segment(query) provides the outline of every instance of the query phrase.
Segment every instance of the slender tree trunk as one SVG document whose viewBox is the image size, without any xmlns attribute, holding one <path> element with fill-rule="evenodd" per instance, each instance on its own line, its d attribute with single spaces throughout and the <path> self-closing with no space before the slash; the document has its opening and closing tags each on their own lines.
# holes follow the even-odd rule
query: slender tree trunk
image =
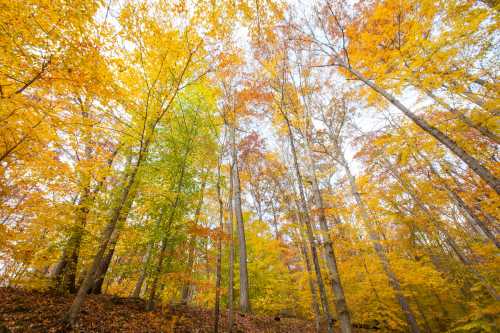
<svg viewBox="0 0 500 333">
<path fill-rule="evenodd" d="M 365 257 L 362 258 L 365 272 L 370 285 L 371 289 L 373 292 L 378 303 L 378 305 L 382 305 L 382 303 L 379 295 L 378 294 L 377 290 L 371 278 L 370 277 L 371 275 L 368 269 L 366 262 Z"/>
<path fill-rule="evenodd" d="M 481 201 L 486 200 L 487 196 L 482 194 L 474 197 L 475 203 L 471 209 L 477 213 L 475 214 L 479 214 L 483 216 L 485 221 L 490 229 L 493 229 L 496 235 L 500 234 L 500 228 L 499 221 L 494 217 L 490 214 L 482 209 L 480 205 Z M 448 169 L 449 165 L 443 165 L 443 163 L 440 163 L 441 167 L 447 176 L 452 180 L 455 185 L 455 188 L 459 189 L 463 187 L 462 183 L 459 182 L 457 173 L 449 168 Z"/>
<path fill-rule="evenodd" d="M 276 208 L 274 204 L 274 198 L 275 200 L 274 196 L 271 200 L 271 207 L 273 218 L 272 222 L 275 234 L 275 239 L 281 243 L 282 241 L 281 233 L 280 233 L 278 225 L 278 217 L 276 213 Z"/>
<path fill-rule="evenodd" d="M 228 227 L 227 227 L 229 238 L 229 256 L 228 289 L 228 332 L 231 333 L 233 329 L 234 321 L 234 271 L 235 251 L 234 242 L 233 219 L 233 205 L 232 203 L 234 194 L 233 191 L 233 170 L 232 172 L 233 167 L 231 164 L 230 169 L 229 179 L 230 185 L 229 184 L 228 203 L 228 214 L 229 214 L 227 223 Z"/>
<path fill-rule="evenodd" d="M 65 268 L 68 261 L 66 257 L 68 250 L 71 251 L 70 259 L 73 262 L 74 272 L 70 273 L 76 277 L 76 270 L 79 257 L 79 251 L 81 242 L 85 228 L 87 218 L 91 207 L 94 203 L 96 197 L 101 190 L 106 178 L 100 180 L 93 191 L 90 190 L 90 183 L 85 187 L 83 193 L 84 199 L 79 201 L 87 204 L 80 207 L 77 215 L 81 221 L 80 226 L 73 234 L 75 240 L 68 243 L 76 245 L 74 246 L 69 246 L 63 251 L 63 255 L 60 262 L 58 264 L 55 275 L 61 272 L 61 270 Z M 119 151 L 121 144 L 118 144 L 107 161 L 107 167 L 109 171 Z M 90 159 L 92 153 L 90 149 L 86 149 L 87 159 Z M 75 280 L 75 287 L 77 279 L 73 278 L 69 280 Z M 130 166 L 130 159 L 126 164 Z M 76 292 L 76 288 L 71 293 Z"/>
<path fill-rule="evenodd" d="M 146 305 L 146 310 L 150 311 L 154 309 L 156 298 L 156 294 L 158 287 L 158 285 L 162 270 L 164 261 L 167 253 L 168 237 L 169 239 L 170 229 L 172 224 L 175 216 L 175 212 L 179 201 L 179 191 L 172 207 L 162 239 L 161 244 L 158 255 L 158 261 L 149 290 L 149 296 L 148 301 Z M 160 224 L 163 219 L 163 212 L 160 218 Z"/>
<path fill-rule="evenodd" d="M 492 242 L 498 248 L 500 248 L 500 241 L 496 237 L 489 229 L 486 225 L 484 221 L 479 218 L 472 209 L 472 208 L 468 206 L 458 194 L 447 186 L 444 187 L 451 199 L 455 204 L 457 206 L 462 210 L 463 214 L 467 220 L 469 220 L 471 224 L 480 230 L 484 236 Z"/>
<path fill-rule="evenodd" d="M 307 205 L 304 188 L 296 151 L 294 138 L 290 122 L 287 116 L 283 113 L 287 125 L 289 141 L 294 164 L 294 171 L 296 176 L 299 189 L 301 214 L 298 214 L 306 228 L 306 233 L 310 246 L 314 269 L 315 270 L 323 311 L 327 321 L 328 332 L 331 333 L 335 330 L 333 328 L 334 322 L 331 315 L 325 287 L 322 276 L 316 245 L 316 241 L 314 237 Z"/>
<path fill-rule="evenodd" d="M 141 271 L 141 273 L 133 291 L 133 292 L 130 297 L 139 298 L 141 293 L 141 292 L 146 276 L 147 272 L 147 268 L 148 268 L 151 256 L 152 248 L 152 243 L 151 241 L 148 245 L 145 256 L 144 261 L 143 267 Z"/>
<path fill-rule="evenodd" d="M 74 293 L 76 292 L 76 274 L 82 238 L 84 233 L 90 208 L 93 204 L 96 193 L 91 193 L 90 186 L 90 179 L 88 179 L 83 187 L 78 205 L 79 206 L 76 212 L 76 220 L 73 226 L 70 238 L 64 250 L 61 258 L 53 273 L 53 277 L 56 281 L 57 289 Z M 85 151 L 87 160 L 91 158 L 91 152 L 90 147 L 87 146 Z M 110 163 L 108 160 L 108 165 L 111 165 L 112 159 Z"/>
<path fill-rule="evenodd" d="M 90 209 L 94 202 L 96 195 L 100 191 L 103 180 L 99 182 L 94 191 L 92 193 L 90 183 L 90 177 L 86 177 L 81 193 L 78 208 L 76 212 L 76 220 L 68 243 L 63 251 L 62 257 L 56 268 L 52 277 L 56 279 L 57 289 L 66 290 L 72 293 L 76 293 L 76 274 L 79 258 L 79 253 L 82 239 Z M 89 161 L 92 157 L 92 148 L 90 144 L 91 139 L 87 135 L 86 139 L 90 142 L 85 145 L 85 160 Z M 79 97 L 80 106 L 82 113 L 83 121 L 88 121 L 89 114 Z M 107 164 L 109 169 L 112 165 L 113 161 L 119 149 L 119 144 L 108 159 Z"/>
<path fill-rule="evenodd" d="M 472 208 L 467 205 L 461 198 L 444 180 L 426 157 L 419 153 L 417 154 L 422 158 L 429 168 L 433 174 L 437 177 L 450 198 L 457 206 L 463 210 L 465 217 L 469 220 L 481 230 L 486 237 L 494 243 L 497 248 L 500 248 L 500 241 L 498 241 L 493 233 L 487 227 L 485 222 L 480 219 L 475 213 Z"/>
<path fill-rule="evenodd" d="M 412 185 L 404 180 L 401 176 L 390 163 L 391 162 L 386 161 L 386 165 L 390 171 L 406 192 L 410 195 L 417 205 L 427 217 L 434 226 L 444 237 L 446 243 L 453 251 L 460 261 L 477 279 L 481 281 L 487 290 L 491 297 L 497 301 L 500 301 L 500 297 L 497 293 L 496 290 L 479 271 L 477 271 L 473 264 L 453 238 L 448 232 L 434 217 L 427 206 L 422 202 L 415 192 Z"/>
<path fill-rule="evenodd" d="M 242 216 L 241 191 L 238 164 L 235 131 L 234 124 L 231 129 L 232 152 L 233 190 L 234 191 L 233 202 L 237 224 L 238 237 L 239 241 L 239 255 L 240 287 L 240 312 L 247 313 L 251 311 L 249 299 L 249 284 L 248 280 L 247 257 L 246 243 L 244 227 L 243 214 Z"/>
<path fill-rule="evenodd" d="M 71 241 L 69 242 L 73 244 L 70 247 L 71 251 L 68 262 L 64 271 L 64 275 L 63 279 L 65 283 L 67 289 L 71 293 L 76 293 L 76 275 L 77 267 L 79 259 L 79 254 L 84 231 L 87 223 L 87 220 L 90 209 L 89 207 L 91 203 L 92 199 L 89 194 L 89 188 L 87 187 L 84 191 L 84 197 L 81 203 L 83 206 L 79 208 L 79 212 L 78 225 L 76 226 L 77 230 L 74 230 Z"/>
<path fill-rule="evenodd" d="M 134 184 L 137 173 L 144 157 L 145 151 L 141 150 L 137 161 L 131 170 L 131 174 L 121 193 L 119 202 L 112 210 L 111 217 L 102 234 L 100 244 L 95 256 L 90 267 L 87 271 L 87 273 L 69 310 L 65 317 L 65 321 L 73 326 L 75 322 L 88 291 L 93 285 L 95 273 L 103 257 L 108 245 L 111 236 L 120 216 L 121 211 L 127 200 L 131 189 Z M 146 140 L 145 149 L 149 146 L 149 140 Z"/>
<path fill-rule="evenodd" d="M 484 136 L 488 138 L 493 142 L 500 145 L 500 138 L 496 134 L 492 132 L 487 128 L 479 124 L 474 123 L 471 119 L 458 110 L 454 108 L 438 97 L 430 90 L 424 90 L 427 95 L 436 102 L 441 105 L 454 115 L 463 123 L 469 127 L 475 129 Z"/>
<path fill-rule="evenodd" d="M 82 191 L 82 195 L 79 201 L 79 207 L 76 212 L 77 217 L 71 232 L 71 235 L 63 251 L 62 256 L 53 273 L 53 277 L 56 282 L 56 289 L 63 291 L 68 291 L 71 293 L 76 293 L 76 272 L 78 263 L 80 246 L 88 215 L 90 202 L 90 193 L 89 184 L 86 185 Z"/>
<path fill-rule="evenodd" d="M 151 286 L 149 291 L 150 293 L 146 307 L 146 311 L 150 311 L 154 309 L 155 302 L 157 289 L 158 284 L 161 273 L 163 266 L 163 262 L 165 258 L 166 254 L 167 244 L 168 239 L 165 234 L 162 240 L 160 250 L 158 256 L 158 261 Z"/>
<path fill-rule="evenodd" d="M 458 144 L 439 129 L 431 125 L 421 117 L 415 114 L 387 91 L 377 85 L 349 66 L 343 63 L 339 64 L 353 75 L 386 99 L 403 113 L 422 129 L 444 145 L 449 149 L 466 164 L 484 181 L 488 184 L 500 195 L 500 181 L 485 167 L 477 160 L 460 147 Z"/>
<path fill-rule="evenodd" d="M 189 239 L 188 246 L 188 252 L 187 273 L 189 274 L 189 278 L 191 278 L 193 273 L 193 268 L 195 256 L 196 246 L 196 235 L 192 234 Z M 206 185 L 206 179 L 207 175 L 205 174 L 202 181 L 200 192 L 200 197 L 198 203 L 196 207 L 194 219 L 194 225 L 197 226 L 201 212 L 201 209 L 203 205 L 205 187 Z M 183 286 L 181 292 L 181 304 L 187 304 L 191 293 L 191 284 L 188 280 Z"/>
<path fill-rule="evenodd" d="M 149 298 L 148 302 L 145 309 L 149 311 L 153 310 L 155 301 L 158 284 L 163 266 L 163 262 L 165 258 L 168 240 L 169 235 L 171 226 L 174 220 L 176 211 L 178 206 L 180 202 L 181 191 L 183 187 L 184 179 L 186 168 L 186 161 L 190 151 L 190 148 L 188 148 L 185 153 L 183 163 L 181 168 L 181 172 L 178 184 L 177 184 L 175 200 L 171 208 L 171 211 L 167 223 L 166 230 L 161 242 L 161 246 L 160 251 L 158 255 L 158 262 L 151 286 Z M 160 218 L 160 224 L 162 219 Z"/>
<path fill-rule="evenodd" d="M 106 275 L 110 266 L 115 250 L 117 244 L 119 239 L 121 230 L 121 226 L 126 222 L 136 196 L 136 186 L 133 186 L 129 194 L 127 201 L 121 211 L 120 216 L 117 223 L 110 240 L 108 247 L 109 247 L 108 251 L 99 265 L 95 274 L 95 279 L 94 284 L 92 287 L 92 294 L 101 294 L 104 281 Z"/>
<path fill-rule="evenodd" d="M 193 270 L 196 247 L 196 237 L 193 235 L 191 235 L 188 242 L 188 253 L 187 264 L 186 271 L 191 279 L 193 275 Z M 181 291 L 181 299 L 180 303 L 186 305 L 189 301 L 191 293 L 191 285 L 190 281 L 186 281 L 183 285 Z"/>
<path fill-rule="evenodd" d="M 307 274 L 308 278 L 308 283 L 311 294 L 311 304 L 315 318 L 315 326 L 316 332 L 320 332 L 321 313 L 318 301 L 318 294 L 314 280 L 312 271 L 311 266 L 310 258 L 304 238 L 302 234 L 302 227 L 298 227 L 298 233 L 299 249 L 304 259 Z M 300 220 L 297 213 L 295 213 L 297 223 Z"/>
<path fill-rule="evenodd" d="M 499 111 L 499 109 L 494 107 L 495 108 L 490 108 L 486 106 L 486 101 L 478 96 L 478 95 L 474 93 L 469 89 L 466 90 L 457 94 L 459 95 L 463 98 L 474 104 L 485 111 L 491 114 L 492 115 L 497 116 Z"/>
<path fill-rule="evenodd" d="M 415 294 L 414 292 L 413 298 L 415 303 L 417 307 L 417 309 L 421 316 L 424 323 L 425 329 L 427 333 L 431 333 L 432 331 L 428 320 L 426 315 L 425 314 L 424 308 L 418 299 L 418 294 Z"/>
<path fill-rule="evenodd" d="M 447 320 L 450 318 L 449 313 L 446 307 L 438 293 L 432 288 L 431 290 L 431 294 L 435 297 L 441 311 L 441 313 L 444 319 Z M 447 325 L 441 320 L 438 321 L 438 326 L 441 331 L 441 332 L 445 332 L 447 329 Z M 465 311 L 462 307 L 463 314 L 467 313 L 467 311 Z"/>
<path fill-rule="evenodd" d="M 367 208 L 358 191 L 355 179 L 351 172 L 348 164 L 340 149 L 336 149 L 339 151 L 339 156 L 346 173 L 351 189 L 352 194 L 360 211 L 362 219 L 367 230 L 375 251 L 382 265 L 383 269 L 396 296 L 396 299 L 400 306 L 405 316 L 410 333 L 421 333 L 414 315 L 405 296 L 404 296 L 399 280 L 393 271 L 386 254 L 386 252 L 380 241 L 379 235 L 375 232 L 370 224 Z"/>
<path fill-rule="evenodd" d="M 221 157 L 219 157 L 218 166 L 217 191 L 217 195 L 219 206 L 219 227 L 217 241 L 217 253 L 216 274 L 215 295 L 214 318 L 214 333 L 218 333 L 219 331 L 220 303 L 221 278 L 222 260 L 222 240 L 224 219 L 223 206 L 222 196 L 221 191 L 221 172 L 220 167 L 221 161 Z"/>
<path fill-rule="evenodd" d="M 62 283 L 58 282 L 63 279 L 59 276 L 61 276 L 65 267 L 66 267 L 69 247 L 69 240 L 68 242 L 64 248 L 60 258 L 56 265 L 50 273 L 50 277 L 55 280 L 56 286 L 56 288 L 60 288 L 58 286 Z"/>
<path fill-rule="evenodd" d="M 316 174 L 316 166 L 309 147 L 309 142 L 307 142 L 307 153 L 311 168 L 313 190 L 314 196 L 319 213 L 319 220 L 322 233 L 325 252 L 325 259 L 330 275 L 331 286 L 334 295 L 337 315 L 339 319 L 341 331 L 343 333 L 352 333 L 352 327 L 350 315 L 345 298 L 344 291 L 341 281 L 330 233 L 325 213 L 324 205 Z"/>
</svg>

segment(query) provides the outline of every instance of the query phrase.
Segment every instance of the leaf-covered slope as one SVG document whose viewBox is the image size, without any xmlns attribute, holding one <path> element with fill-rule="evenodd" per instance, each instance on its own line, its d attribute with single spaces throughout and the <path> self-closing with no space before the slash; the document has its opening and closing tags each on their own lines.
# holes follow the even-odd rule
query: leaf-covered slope
<svg viewBox="0 0 500 333">
<path fill-rule="evenodd" d="M 107 295 L 90 295 L 84 304 L 81 317 L 73 332 L 202 332 L 213 332 L 213 314 L 211 310 L 184 306 L 168 306 L 149 312 L 145 311 L 145 302 L 137 298 L 123 298 Z M 30 291 L 11 288 L 0 288 L 0 320 L 13 332 L 66 332 L 61 319 L 71 303 L 73 296 L 64 296 L 51 292 Z M 314 332 L 313 323 L 299 319 L 257 316 L 247 316 L 237 315 L 236 322 L 236 332 Z M 227 323 L 223 315 L 221 326 L 225 332 Z"/>
</svg>

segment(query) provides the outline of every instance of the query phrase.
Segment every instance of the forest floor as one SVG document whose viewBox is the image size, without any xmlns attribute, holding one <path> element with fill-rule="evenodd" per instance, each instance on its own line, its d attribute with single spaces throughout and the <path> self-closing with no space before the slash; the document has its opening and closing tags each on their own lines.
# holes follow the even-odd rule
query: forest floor
<svg viewBox="0 0 500 333">
<path fill-rule="evenodd" d="M 1 322 L 13 333 L 42 332 L 104 332 L 159 332 L 192 333 L 213 332 L 213 314 L 211 310 L 185 306 L 169 306 L 150 312 L 144 310 L 145 304 L 143 300 L 135 298 L 124 298 L 108 295 L 89 295 L 84 304 L 78 325 L 74 330 L 65 329 L 61 319 L 73 300 L 73 295 L 64 296 L 50 291 L 31 291 L 9 288 L 0 288 L 0 333 L 4 332 L 1 328 Z M 294 318 L 279 318 L 271 316 L 263 316 L 243 315 L 236 313 L 236 321 L 235 332 L 270 333 L 277 333 L 284 332 L 289 333 L 298 332 L 305 333 L 314 332 L 314 326 L 312 322 Z M 227 332 L 227 319 L 225 313 L 221 318 L 220 332 Z"/>
</svg>

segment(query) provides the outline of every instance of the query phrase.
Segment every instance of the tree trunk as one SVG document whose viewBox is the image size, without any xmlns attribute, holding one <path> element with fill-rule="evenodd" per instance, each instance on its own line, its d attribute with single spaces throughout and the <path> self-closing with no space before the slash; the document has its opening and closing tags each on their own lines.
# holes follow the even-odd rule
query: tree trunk
<svg viewBox="0 0 500 333">
<path fill-rule="evenodd" d="M 188 253 L 187 272 L 190 278 L 192 277 L 196 246 L 196 235 L 192 234 L 189 239 L 188 246 Z M 194 223 L 195 227 L 198 223 L 204 198 L 204 194 L 206 183 L 206 179 L 207 175 L 205 174 L 203 177 L 202 183 L 200 191 L 200 197 L 195 212 Z M 188 304 L 191 288 L 191 284 L 189 281 L 183 284 L 181 295 L 181 304 Z"/>
<path fill-rule="evenodd" d="M 432 91 L 428 90 L 424 90 L 427 95 L 432 99 L 445 108 L 454 115 L 467 126 L 476 130 L 484 136 L 488 138 L 493 142 L 500 145 L 500 138 L 496 134 L 492 132 L 487 128 L 479 124 L 474 123 L 471 119 L 458 110 L 454 108 L 435 95 Z"/>
<path fill-rule="evenodd" d="M 332 319 L 328 302 L 326 291 L 323 280 L 317 252 L 316 243 L 313 232 L 303 185 L 302 176 L 300 170 L 296 151 L 294 138 L 289 118 L 283 113 L 287 126 L 291 152 L 293 157 L 294 169 L 299 189 L 301 215 L 299 212 L 299 217 L 301 218 L 302 222 L 306 229 L 306 233 L 310 246 L 314 269 L 315 270 L 323 311 L 327 320 L 328 333 L 332 333 L 334 331 L 333 327 L 334 323 L 333 319 Z"/>
<path fill-rule="evenodd" d="M 237 224 L 238 237 L 239 241 L 239 259 L 240 267 L 239 265 L 240 277 L 240 311 L 244 313 L 250 312 L 249 291 L 246 243 L 241 203 L 241 191 L 239 174 L 235 133 L 234 124 L 231 129 L 232 153 L 233 189 L 234 191 L 233 202 Z"/>
<path fill-rule="evenodd" d="M 228 332 L 231 333 L 233 328 L 234 322 L 234 263 L 235 253 L 234 242 L 233 219 L 233 203 L 232 205 L 233 197 L 233 176 L 232 178 L 233 170 L 232 172 L 233 167 L 231 164 L 230 169 L 229 181 L 230 183 L 229 187 L 228 200 L 228 215 L 227 227 L 229 238 L 229 256 L 228 289 Z"/>
<path fill-rule="evenodd" d="M 415 303 L 417 307 L 417 309 L 421 316 L 424 323 L 425 329 L 427 333 L 432 333 L 432 329 L 431 328 L 423 307 L 418 299 L 418 294 L 415 294 L 414 292 L 413 298 Z"/>
<path fill-rule="evenodd" d="M 218 166 L 217 191 L 217 195 L 219 206 L 219 227 L 217 241 L 217 252 L 216 275 L 215 293 L 214 320 L 214 333 L 218 333 L 219 331 L 220 303 L 221 276 L 222 262 L 222 239 L 224 219 L 223 204 L 222 198 L 220 180 L 221 182 L 221 171 L 220 169 L 221 157 L 219 157 Z"/>
<path fill-rule="evenodd" d="M 162 239 L 160 250 L 158 256 L 158 261 L 150 289 L 150 294 L 146 306 L 146 310 L 149 311 L 153 310 L 156 296 L 157 287 L 161 273 L 164 259 L 166 254 L 167 244 L 167 236 Z"/>
<path fill-rule="evenodd" d="M 491 285 L 483 275 L 474 268 L 470 259 L 465 254 L 460 247 L 447 231 L 434 217 L 429 209 L 420 199 L 415 192 L 412 185 L 404 180 L 401 176 L 390 163 L 391 162 L 386 161 L 386 166 L 403 188 L 412 198 L 417 205 L 427 217 L 434 226 L 438 232 L 442 234 L 446 243 L 453 251 L 460 261 L 477 279 L 481 281 L 487 290 L 491 297 L 497 301 L 500 301 L 500 297 L 497 293 L 495 288 Z"/>
<path fill-rule="evenodd" d="M 274 203 L 274 198 L 275 200 L 274 196 L 271 200 L 271 207 L 273 218 L 272 222 L 275 234 L 275 239 L 281 243 L 282 243 L 282 239 L 281 234 L 279 230 L 278 223 L 278 218 L 276 213 L 276 209 Z"/>
<path fill-rule="evenodd" d="M 316 174 L 316 165 L 311 153 L 309 145 L 309 142 L 306 142 L 307 147 L 306 148 L 311 168 L 313 190 L 314 196 L 319 213 L 319 219 L 325 252 L 325 259 L 330 275 L 331 286 L 334 295 L 337 315 L 339 319 L 341 331 L 343 333 L 352 333 L 352 327 L 350 315 L 345 298 L 344 291 L 341 281 L 330 233 L 325 213 L 324 205 Z"/>
<path fill-rule="evenodd" d="M 145 309 L 149 311 L 153 310 L 154 306 L 157 288 L 159 279 L 161 274 L 163 263 L 166 253 L 168 238 L 171 226 L 172 225 L 177 207 L 180 202 L 180 198 L 181 192 L 183 185 L 186 168 L 186 160 L 191 148 L 188 148 L 185 153 L 183 163 L 181 168 L 181 172 L 178 184 L 177 184 L 175 200 L 171 208 L 171 210 L 164 235 L 161 242 L 161 246 L 160 251 L 158 255 L 158 262 L 151 286 L 149 299 Z M 162 217 L 160 217 L 160 222 L 161 224 Z"/>
<path fill-rule="evenodd" d="M 88 216 L 94 198 L 91 194 L 90 189 L 90 178 L 84 186 L 82 190 L 81 195 L 76 212 L 76 220 L 73 225 L 70 237 L 65 247 L 61 258 L 54 271 L 52 276 L 56 282 L 56 289 L 63 291 L 68 291 L 71 293 L 76 293 L 76 274 L 79 256 L 80 247 Z M 90 158 L 90 152 L 86 150 L 88 158 Z"/>
<path fill-rule="evenodd" d="M 401 111 L 418 126 L 444 145 L 449 149 L 466 164 L 498 194 L 500 194 L 500 181 L 485 167 L 477 160 L 460 147 L 450 138 L 444 133 L 437 128 L 431 125 L 422 118 L 411 111 L 387 91 L 366 78 L 360 73 L 342 62 L 340 66 L 346 69 L 352 74 L 386 99 L 397 108 Z"/>
<path fill-rule="evenodd" d="M 309 254 L 307 248 L 303 235 L 303 231 L 302 226 L 298 228 L 298 235 L 299 249 L 304 259 L 307 274 L 308 278 L 308 283 L 311 294 L 311 304 L 315 318 L 315 326 L 316 332 L 320 332 L 321 313 L 320 308 L 318 302 L 318 295 L 312 272 Z M 297 212 L 294 213 L 296 222 L 300 224 L 300 219 Z"/>
<path fill-rule="evenodd" d="M 112 260 L 117 242 L 120 234 L 119 225 L 117 225 L 112 235 L 109 243 L 109 247 L 108 251 L 99 265 L 95 275 L 94 284 L 91 291 L 94 294 L 102 294 L 102 287 L 104 280 L 106 274 L 108 270 Z"/>
<path fill-rule="evenodd" d="M 351 189 L 352 194 L 354 197 L 360 211 L 365 227 L 368 231 L 369 238 L 371 239 L 375 251 L 382 265 L 383 269 L 396 296 L 396 299 L 400 306 L 405 316 L 410 333 L 419 333 L 420 331 L 417 322 L 406 298 L 402 292 L 402 289 L 399 281 L 391 267 L 384 248 L 380 242 L 380 236 L 375 232 L 370 224 L 367 208 L 358 191 L 355 179 L 351 172 L 348 164 L 342 152 L 338 149 L 341 162 L 345 170 Z"/>
<path fill-rule="evenodd" d="M 130 297 L 138 298 L 141 296 L 140 295 L 144 281 L 146 277 L 147 271 L 148 266 L 150 261 L 152 249 L 152 244 L 151 241 L 148 245 L 145 256 L 143 268 L 142 267 L 141 273 L 133 291 L 133 292 Z"/>
<path fill-rule="evenodd" d="M 74 325 L 80 310 L 88 291 L 93 285 L 95 274 L 99 265 L 102 260 L 112 234 L 120 217 L 121 211 L 127 200 L 131 189 L 134 184 L 137 173 L 145 154 L 145 150 L 141 150 L 136 163 L 131 170 L 131 174 L 121 193 L 120 199 L 117 204 L 112 210 L 110 219 L 102 233 L 99 247 L 88 270 L 84 279 L 72 304 L 65 317 L 65 321 L 71 325 Z M 146 140 L 145 149 L 149 146 L 149 140 Z"/>
<path fill-rule="evenodd" d="M 136 188 L 134 185 L 131 190 L 126 203 L 121 211 L 120 216 L 112 235 L 108 246 L 109 248 L 107 253 L 99 265 L 95 275 L 95 280 L 92 289 L 93 294 L 102 294 L 102 287 L 105 277 L 110 266 L 121 231 L 121 227 L 126 221 L 136 196 Z"/>
<path fill-rule="evenodd" d="M 437 177 L 450 198 L 458 207 L 462 209 L 466 218 L 470 220 L 482 231 L 484 235 L 494 243 L 497 248 L 500 248 L 500 242 L 496 238 L 494 234 L 488 229 L 485 222 L 480 219 L 475 213 L 472 208 L 467 205 L 461 198 L 445 181 L 439 174 L 426 157 L 420 153 L 417 153 L 427 165 L 433 174 Z"/>
</svg>

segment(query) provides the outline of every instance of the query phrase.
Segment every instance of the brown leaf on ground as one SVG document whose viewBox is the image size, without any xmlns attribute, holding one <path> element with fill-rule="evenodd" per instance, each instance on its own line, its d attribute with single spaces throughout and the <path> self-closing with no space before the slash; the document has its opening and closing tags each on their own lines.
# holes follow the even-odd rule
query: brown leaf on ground
<svg viewBox="0 0 500 333">
<path fill-rule="evenodd" d="M 32 291 L 10 288 L 0 288 L 0 319 L 13 333 L 44 332 L 128 332 L 201 333 L 213 331 L 213 314 L 211 310 L 188 306 L 165 306 L 154 311 L 150 312 L 145 311 L 145 301 L 135 298 L 124 298 L 108 295 L 89 295 L 84 304 L 77 326 L 71 330 L 65 329 L 62 320 L 73 299 L 73 295 L 62 295 L 49 291 Z M 295 318 L 278 318 L 271 316 L 264 316 L 244 315 L 236 313 L 236 322 L 234 332 L 268 333 L 314 332 L 314 326 L 311 322 Z M 227 332 L 227 317 L 224 311 L 220 321 L 220 332 Z"/>
</svg>

